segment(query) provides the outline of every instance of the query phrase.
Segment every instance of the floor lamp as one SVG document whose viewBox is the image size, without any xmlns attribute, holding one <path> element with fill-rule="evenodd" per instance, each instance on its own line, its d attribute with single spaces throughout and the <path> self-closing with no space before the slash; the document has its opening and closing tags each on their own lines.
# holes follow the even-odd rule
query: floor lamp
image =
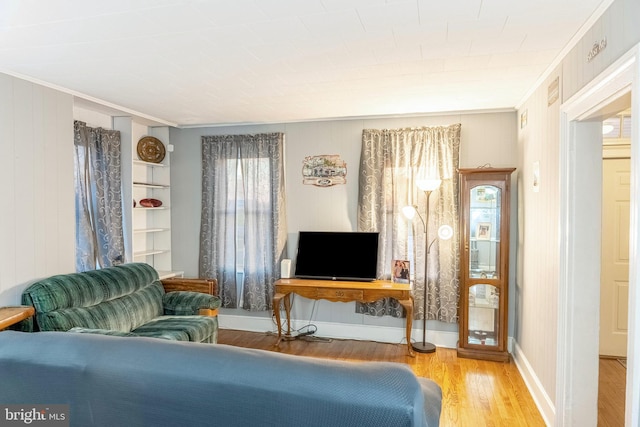
<svg viewBox="0 0 640 427">
<path fill-rule="evenodd" d="M 424 266 L 425 276 L 423 292 L 423 321 L 422 330 L 423 328 L 422 342 L 412 343 L 412 347 L 416 352 L 423 353 L 430 353 L 435 352 L 437 346 L 426 341 L 427 302 L 428 276 L 428 264 L 430 249 L 437 238 L 433 238 L 430 242 L 428 227 L 430 215 L 430 197 L 432 192 L 439 188 L 441 184 L 441 180 L 416 180 L 416 186 L 425 193 L 426 206 L 424 219 L 419 213 L 416 206 L 407 206 L 402 209 L 403 214 L 409 219 L 413 219 L 417 213 L 423 224 L 425 236 L 425 255 Z M 453 234 L 452 228 L 447 225 L 442 225 L 438 231 L 438 237 L 443 240 L 447 240 L 451 238 Z"/>
</svg>

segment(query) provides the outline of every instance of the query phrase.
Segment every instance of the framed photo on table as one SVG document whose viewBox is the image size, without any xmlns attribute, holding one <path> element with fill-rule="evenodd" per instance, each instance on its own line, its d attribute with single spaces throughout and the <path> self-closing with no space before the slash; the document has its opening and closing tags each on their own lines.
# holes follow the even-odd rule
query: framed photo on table
<svg viewBox="0 0 640 427">
<path fill-rule="evenodd" d="M 392 282 L 399 283 L 410 283 L 410 264 L 409 260 L 393 260 L 391 270 Z"/>
</svg>

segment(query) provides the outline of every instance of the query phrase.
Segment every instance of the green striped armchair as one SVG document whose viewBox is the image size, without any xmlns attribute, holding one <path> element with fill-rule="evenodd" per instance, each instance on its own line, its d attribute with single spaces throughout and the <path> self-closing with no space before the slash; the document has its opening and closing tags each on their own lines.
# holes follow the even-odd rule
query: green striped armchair
<svg viewBox="0 0 640 427">
<path fill-rule="evenodd" d="M 175 340 L 213 343 L 217 342 L 218 321 L 216 313 L 221 303 L 219 297 L 201 292 L 177 291 L 166 292 L 156 270 L 146 263 L 130 263 L 98 270 L 52 276 L 33 283 L 22 293 L 22 304 L 35 307 L 35 315 L 31 324 L 27 324 L 23 329 L 33 331 L 69 331 L 83 333 L 96 333 L 109 335 L 154 337 Z"/>
</svg>

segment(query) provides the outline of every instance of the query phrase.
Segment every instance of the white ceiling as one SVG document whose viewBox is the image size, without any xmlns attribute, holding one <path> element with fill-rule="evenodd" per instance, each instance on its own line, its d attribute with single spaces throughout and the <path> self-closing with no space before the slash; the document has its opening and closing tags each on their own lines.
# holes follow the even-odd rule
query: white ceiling
<svg viewBox="0 0 640 427">
<path fill-rule="evenodd" d="M 157 0 L 0 0 L 0 71 L 46 83 L 84 97 L 180 125 L 281 122 L 347 117 L 509 108 L 516 106 L 589 18 L 608 0 Z"/>
</svg>

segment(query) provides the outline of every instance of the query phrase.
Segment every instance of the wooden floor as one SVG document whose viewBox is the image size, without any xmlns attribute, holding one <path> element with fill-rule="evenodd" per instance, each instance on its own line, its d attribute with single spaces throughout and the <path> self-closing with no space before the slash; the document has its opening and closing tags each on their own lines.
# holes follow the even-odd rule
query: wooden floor
<svg viewBox="0 0 640 427">
<path fill-rule="evenodd" d="M 625 397 L 626 377 L 626 370 L 623 366 L 617 359 L 607 358 L 600 358 L 599 365 L 598 418 L 598 427 L 620 427 L 624 426 Z"/>
<path fill-rule="evenodd" d="M 458 358 L 455 350 L 440 348 L 433 354 L 417 354 L 415 358 L 408 356 L 406 346 L 402 345 L 372 342 L 368 341 L 334 340 L 330 342 L 316 342 L 303 340 L 285 341 L 280 344 L 279 348 L 275 348 L 276 337 L 267 334 L 232 330 L 219 330 L 218 343 L 243 347 L 256 348 L 290 354 L 332 359 L 356 361 L 387 361 L 407 364 L 419 376 L 431 378 L 441 386 L 443 393 L 443 407 L 440 426 L 445 427 L 521 426 L 526 427 L 544 426 L 545 424 L 529 392 L 513 362 L 503 363 Z"/>
</svg>

